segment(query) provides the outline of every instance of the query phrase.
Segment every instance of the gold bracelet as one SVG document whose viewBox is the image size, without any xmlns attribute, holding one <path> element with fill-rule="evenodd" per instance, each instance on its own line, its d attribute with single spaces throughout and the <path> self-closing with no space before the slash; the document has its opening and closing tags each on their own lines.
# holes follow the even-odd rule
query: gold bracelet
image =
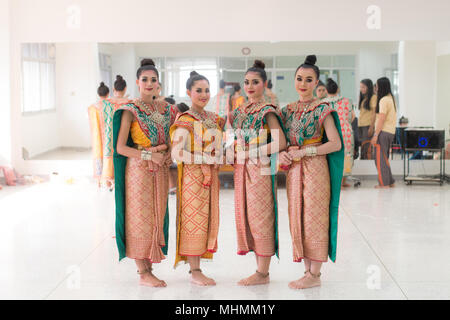
<svg viewBox="0 0 450 320">
<path fill-rule="evenodd" d="M 146 150 L 142 150 L 141 153 L 141 159 L 144 160 L 148 161 L 151 160 L 152 156 L 152 152 Z"/>
<path fill-rule="evenodd" d="M 317 155 L 317 147 L 313 146 L 311 147 L 309 147 L 305 148 L 305 150 L 306 156 L 313 157 Z"/>
</svg>

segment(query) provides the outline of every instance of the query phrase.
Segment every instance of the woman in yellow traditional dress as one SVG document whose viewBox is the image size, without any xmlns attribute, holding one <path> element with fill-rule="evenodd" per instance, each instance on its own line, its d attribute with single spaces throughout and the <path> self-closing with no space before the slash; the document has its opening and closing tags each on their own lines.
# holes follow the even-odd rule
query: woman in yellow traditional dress
<svg viewBox="0 0 450 320">
<path fill-rule="evenodd" d="M 290 104 L 282 109 L 282 115 L 289 145 L 288 152 L 280 153 L 280 164 L 287 167 L 287 188 L 289 217 L 293 248 L 293 259 L 295 263 L 305 260 L 305 276 L 289 283 L 289 287 L 295 289 L 301 289 L 320 286 L 320 270 L 323 262 L 327 262 L 327 255 L 335 262 L 337 233 L 337 217 L 343 169 L 344 151 L 338 114 L 329 105 L 314 97 L 313 93 L 318 83 L 320 73 L 319 69 L 315 64 L 317 56 L 308 56 L 303 64 L 298 67 L 295 76 L 295 87 L 300 97 L 299 101 Z"/>
<path fill-rule="evenodd" d="M 217 241 L 219 222 L 219 192 L 218 163 L 213 160 L 220 160 L 222 143 L 222 132 L 225 120 L 213 112 L 209 112 L 204 110 L 210 98 L 210 87 L 207 78 L 193 71 L 186 85 L 188 95 L 191 99 L 192 105 L 189 110 L 179 115 L 171 128 L 171 135 L 173 144 L 172 157 L 178 161 L 177 219 L 177 242 L 175 268 L 180 261 L 187 261 L 190 265 L 191 283 L 203 286 L 215 285 L 215 281 L 203 274 L 200 268 L 200 258 L 213 259 L 213 253 L 217 251 Z"/>
<path fill-rule="evenodd" d="M 241 280 L 238 284 L 243 286 L 265 284 L 269 282 L 269 270 L 271 257 L 278 254 L 277 210 L 276 185 L 276 153 L 286 148 L 286 140 L 282 128 L 282 122 L 276 106 L 265 102 L 264 97 L 264 90 L 267 85 L 267 76 L 264 63 L 257 59 L 252 68 L 248 69 L 245 77 L 244 88 L 250 101 L 233 111 L 231 122 L 232 126 L 236 133 L 237 138 L 236 145 L 236 162 L 234 166 L 235 201 L 235 209 L 238 244 L 238 255 L 244 255 L 253 250 L 256 256 L 257 268 L 256 272 L 249 277 Z M 270 156 L 270 162 L 267 158 L 263 159 L 260 155 Z M 252 156 L 256 153 L 257 157 Z"/>
<path fill-rule="evenodd" d="M 140 98 L 134 100 L 119 106 L 114 115 L 114 156 L 116 212 L 116 240 L 119 251 L 119 259 L 126 257 L 135 259 L 140 277 L 140 284 L 155 287 L 163 287 L 167 284 L 152 274 L 152 264 L 161 262 L 167 253 L 168 243 L 168 192 L 169 166 L 171 162 L 169 148 L 170 139 L 169 132 L 170 126 L 175 120 L 178 108 L 163 101 L 153 100 L 158 82 L 159 74 L 152 59 L 143 59 L 138 70 L 136 82 L 139 88 Z"/>
<path fill-rule="evenodd" d="M 96 104 L 92 105 L 88 108 L 88 112 L 90 124 L 92 146 L 94 161 L 94 177 L 96 180 L 99 187 L 105 186 L 111 190 L 114 183 L 113 161 L 112 138 L 112 122 L 114 110 L 114 106 L 108 98 L 110 91 L 108 87 L 102 81 L 97 89 L 97 93 L 100 99 Z"/>
</svg>

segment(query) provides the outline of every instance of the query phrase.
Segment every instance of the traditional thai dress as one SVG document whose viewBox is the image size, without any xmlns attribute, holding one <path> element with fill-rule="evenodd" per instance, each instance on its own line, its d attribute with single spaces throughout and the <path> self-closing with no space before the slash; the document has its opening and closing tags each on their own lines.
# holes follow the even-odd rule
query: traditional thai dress
<svg viewBox="0 0 450 320">
<path fill-rule="evenodd" d="M 240 255 L 244 255 L 253 250 L 256 255 L 267 257 L 278 255 L 278 231 L 276 163 L 276 153 L 270 156 L 270 164 L 263 164 L 259 158 L 256 164 L 247 161 L 243 164 L 234 163 L 235 209 L 238 248 L 236 252 Z M 232 117 L 232 126 L 234 130 L 241 129 L 243 144 L 250 149 L 259 145 L 271 142 L 270 130 L 267 123 L 266 116 L 270 113 L 274 113 L 280 122 L 280 126 L 283 127 L 282 120 L 274 105 L 268 104 L 263 101 L 256 103 L 246 103 L 234 111 Z M 260 129 L 265 129 L 268 134 L 264 142 L 259 135 Z"/>
<path fill-rule="evenodd" d="M 351 123 L 352 121 L 352 114 L 353 106 L 350 100 L 346 98 L 338 96 L 333 97 L 329 97 L 322 100 L 324 102 L 329 103 L 332 108 L 338 113 L 343 138 L 345 154 L 344 163 L 344 176 L 350 176 L 351 174 L 354 161 L 354 137 Z"/>
<path fill-rule="evenodd" d="M 292 163 L 287 173 L 287 188 L 290 229 L 293 247 L 293 262 L 299 262 L 305 258 L 315 261 L 326 262 L 328 256 L 335 262 L 336 253 L 338 210 L 342 176 L 343 176 L 344 146 L 339 151 L 326 155 L 319 155 L 312 157 L 304 157 Z M 331 113 L 342 141 L 339 117 L 336 111 L 327 104 L 315 99 L 308 103 L 298 102 L 292 103 L 282 109 L 282 115 L 285 124 L 287 140 L 291 148 L 303 148 L 313 145 L 317 146 L 328 141 L 323 125 L 324 120 Z"/>
<path fill-rule="evenodd" d="M 190 164 L 178 162 L 177 214 L 177 240 L 175 267 L 182 261 L 186 261 L 188 256 L 199 256 L 205 259 L 212 259 L 218 247 L 217 242 L 219 223 L 219 190 L 220 184 L 218 174 L 218 168 L 208 164 Z M 200 154 L 204 151 L 209 151 L 213 156 L 217 152 L 214 146 L 221 146 L 222 132 L 226 120 L 212 112 L 204 111 L 201 115 L 192 110 L 188 110 L 178 116 L 170 131 L 172 139 L 177 128 L 183 128 L 189 131 L 190 142 L 184 147 L 187 152 Z M 216 129 L 218 134 L 213 137 L 207 137 L 207 130 Z"/>
<path fill-rule="evenodd" d="M 135 100 L 131 103 L 120 105 L 114 116 L 114 165 L 116 186 L 115 190 L 116 208 L 116 240 L 119 251 L 119 261 L 126 256 L 133 259 L 148 259 L 153 263 L 158 263 L 166 257 L 168 246 L 168 225 L 169 221 L 168 208 L 169 169 L 167 165 L 159 167 L 148 161 L 135 158 L 129 158 L 117 153 L 117 140 L 121 124 L 122 113 L 129 110 L 135 117 L 131 124 L 130 132 L 127 142 L 127 146 L 139 149 L 147 149 L 161 145 L 169 145 L 170 141 L 169 133 L 170 125 L 174 123 L 178 109 L 164 101 L 155 100 L 149 105 L 145 105 L 139 100 Z M 164 113 L 158 112 L 163 108 Z"/>
<path fill-rule="evenodd" d="M 88 112 L 91 131 L 91 140 L 93 152 L 94 164 L 94 178 L 102 183 L 102 184 L 107 182 L 114 183 L 113 152 L 112 142 L 113 134 L 113 116 L 116 106 L 110 99 L 103 99 L 88 108 Z"/>
</svg>

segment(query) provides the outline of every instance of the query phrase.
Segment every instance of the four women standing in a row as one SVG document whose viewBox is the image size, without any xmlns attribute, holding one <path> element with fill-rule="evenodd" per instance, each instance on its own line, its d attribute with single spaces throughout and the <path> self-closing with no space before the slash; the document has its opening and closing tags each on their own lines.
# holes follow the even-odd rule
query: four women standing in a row
<svg viewBox="0 0 450 320">
<path fill-rule="evenodd" d="M 230 120 L 236 139 L 232 147 L 236 158 L 234 163 L 236 223 L 239 255 L 255 251 L 257 266 L 255 273 L 239 282 L 240 285 L 255 285 L 269 282 L 269 269 L 271 257 L 278 254 L 278 211 L 276 183 L 276 158 L 279 153 L 279 162 L 288 172 L 288 185 L 289 217 L 295 262 L 305 261 L 305 275 L 289 284 L 290 288 L 301 289 L 320 285 L 320 267 L 329 255 L 334 262 L 336 256 L 337 214 L 343 167 L 343 152 L 339 121 L 336 112 L 327 104 L 313 98 L 313 92 L 318 83 L 319 73 L 315 56 L 309 56 L 295 73 L 295 85 L 301 100 L 284 107 L 281 115 L 275 106 L 264 101 L 264 89 L 268 84 L 263 62 L 257 60 L 245 75 L 244 88 L 249 98 L 247 103 L 234 110 Z M 116 188 L 116 230 L 120 259 L 126 256 L 135 259 L 143 286 L 166 286 L 165 282 L 155 277 L 152 272 L 152 263 L 160 262 L 167 253 L 167 166 L 170 162 L 170 153 L 178 161 L 177 232 L 176 264 L 184 260 L 190 264 L 191 281 L 199 285 L 215 285 L 215 280 L 204 276 L 200 268 L 200 258 L 210 258 L 217 249 L 217 238 L 219 223 L 219 187 L 217 158 L 222 155 L 220 134 L 209 140 L 196 141 L 212 129 L 221 132 L 225 121 L 213 113 L 204 110 L 210 96 L 208 79 L 193 72 L 187 83 L 187 92 L 192 101 L 191 109 L 175 117 L 176 107 L 154 101 L 151 96 L 158 81 L 158 74 L 154 64 L 144 60 L 137 74 L 141 98 L 121 106 L 114 116 L 114 133 Z"/>
</svg>

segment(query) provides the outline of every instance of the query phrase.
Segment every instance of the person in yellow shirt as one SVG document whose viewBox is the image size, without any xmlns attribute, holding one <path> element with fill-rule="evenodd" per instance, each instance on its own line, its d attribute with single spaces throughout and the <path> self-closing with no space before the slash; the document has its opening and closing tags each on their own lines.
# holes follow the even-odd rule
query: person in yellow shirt
<svg viewBox="0 0 450 320">
<path fill-rule="evenodd" d="M 388 78 L 384 77 L 377 80 L 377 93 L 378 97 L 376 109 L 375 131 L 370 143 L 375 147 L 375 163 L 377 168 L 379 185 L 375 188 L 381 188 L 394 187 L 395 180 L 393 178 L 389 162 L 389 157 L 390 147 L 395 136 L 397 113 L 395 101 L 392 94 L 390 82 Z"/>
<path fill-rule="evenodd" d="M 374 90 L 373 82 L 369 79 L 363 79 L 360 83 L 360 88 L 359 109 L 360 113 L 358 121 L 358 128 L 359 140 L 361 144 L 361 159 L 369 159 L 372 157 L 369 155 L 370 147 L 370 140 L 373 135 L 374 128 L 375 122 L 375 111 L 377 103 L 377 96 Z"/>
</svg>

